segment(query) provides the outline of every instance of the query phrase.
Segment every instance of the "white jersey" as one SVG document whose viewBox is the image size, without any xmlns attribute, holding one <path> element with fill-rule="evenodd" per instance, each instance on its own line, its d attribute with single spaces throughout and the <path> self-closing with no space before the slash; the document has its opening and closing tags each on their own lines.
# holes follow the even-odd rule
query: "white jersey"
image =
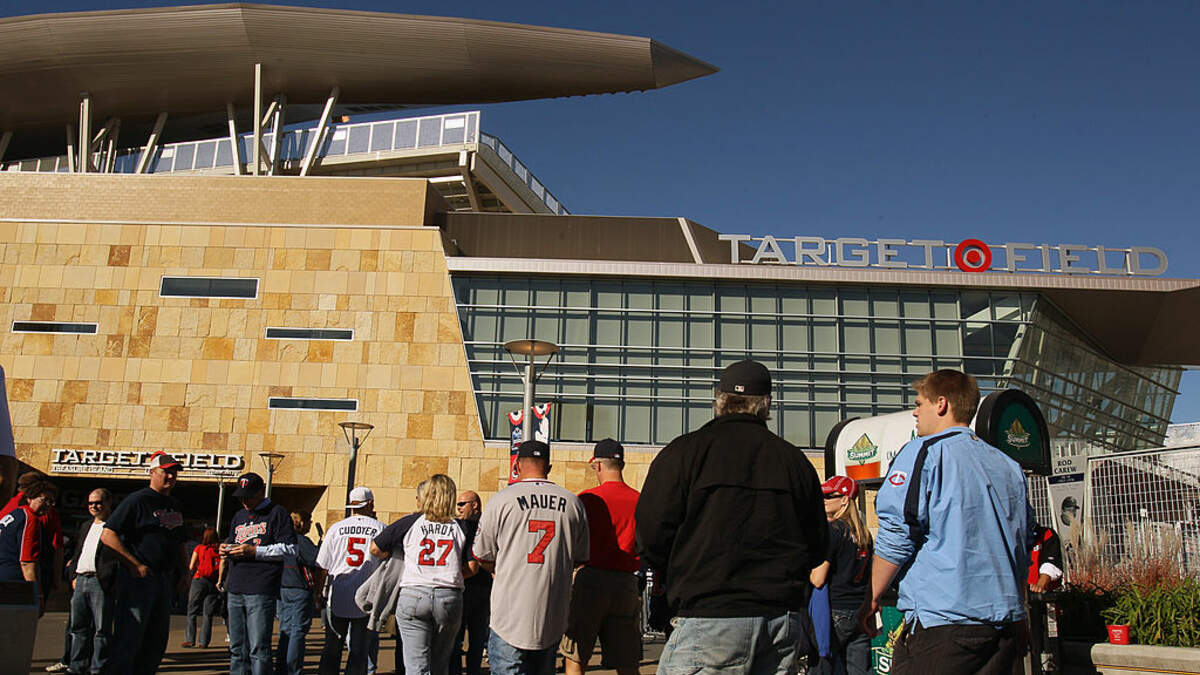
<svg viewBox="0 0 1200 675">
<path fill-rule="evenodd" d="M 460 525 L 453 520 L 445 523 L 431 522 L 423 514 L 411 527 L 405 535 L 403 548 L 404 567 L 401 585 L 405 587 L 464 588 L 464 579 L 462 570 L 466 544 L 466 535 Z"/>
<path fill-rule="evenodd" d="M 377 519 L 361 515 L 353 515 L 329 527 L 320 547 L 316 563 L 329 574 L 326 590 L 330 609 L 335 616 L 346 618 L 361 618 L 367 616 L 357 605 L 354 599 L 355 593 L 382 561 L 369 553 L 371 542 L 386 526 Z"/>
<path fill-rule="evenodd" d="M 522 480 L 503 489 L 490 499 L 483 511 L 473 546 L 473 555 L 480 560 L 496 562 L 491 597 L 491 628 L 508 644 L 521 649 L 541 650 L 558 644 L 567 626 L 573 567 L 587 561 L 589 554 L 589 531 L 585 509 L 576 495 L 546 480 Z"/>
</svg>

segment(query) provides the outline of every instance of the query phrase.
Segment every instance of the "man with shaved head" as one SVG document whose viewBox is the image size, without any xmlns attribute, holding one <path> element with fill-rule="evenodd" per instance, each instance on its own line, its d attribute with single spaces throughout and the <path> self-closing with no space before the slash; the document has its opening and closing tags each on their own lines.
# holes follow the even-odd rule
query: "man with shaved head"
<svg viewBox="0 0 1200 675">
<path fill-rule="evenodd" d="M 483 653 L 489 636 L 490 598 L 493 575 L 478 568 L 478 562 L 473 559 L 467 564 L 477 572 L 465 580 L 463 599 L 463 619 L 457 638 L 457 645 L 450 664 L 450 675 L 460 675 L 464 669 L 460 655 L 467 635 L 466 666 L 466 675 L 481 675 Z M 456 505 L 459 522 L 470 541 L 474 538 L 482 509 L 480 497 L 474 491 L 466 490 L 459 493 Z"/>
</svg>

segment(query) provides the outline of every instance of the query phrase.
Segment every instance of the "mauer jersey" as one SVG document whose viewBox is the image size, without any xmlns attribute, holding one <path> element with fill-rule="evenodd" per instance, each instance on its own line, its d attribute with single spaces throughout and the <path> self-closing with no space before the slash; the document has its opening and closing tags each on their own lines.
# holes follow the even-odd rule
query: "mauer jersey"
<svg viewBox="0 0 1200 675">
<path fill-rule="evenodd" d="M 41 539 L 39 520 L 27 506 L 20 506 L 0 518 L 0 581 L 25 581 L 21 567 L 21 563 L 39 562 Z"/>
<path fill-rule="evenodd" d="M 587 561 L 589 556 L 589 532 L 584 506 L 574 494 L 546 480 L 522 480 L 505 488 L 490 499 L 482 514 L 472 553 L 479 560 L 495 562 L 495 576 L 491 594 L 491 628 L 508 644 L 521 649 L 539 650 L 557 645 L 567 625 L 573 567 Z"/>
<path fill-rule="evenodd" d="M 327 587 L 330 608 L 335 616 L 343 618 L 361 618 L 367 616 L 357 605 L 354 599 L 355 593 L 382 561 L 369 554 L 370 542 L 385 529 L 385 524 L 376 519 L 361 515 L 355 515 L 331 525 L 322 542 L 317 558 L 317 565 L 326 571 L 330 577 Z"/>
</svg>

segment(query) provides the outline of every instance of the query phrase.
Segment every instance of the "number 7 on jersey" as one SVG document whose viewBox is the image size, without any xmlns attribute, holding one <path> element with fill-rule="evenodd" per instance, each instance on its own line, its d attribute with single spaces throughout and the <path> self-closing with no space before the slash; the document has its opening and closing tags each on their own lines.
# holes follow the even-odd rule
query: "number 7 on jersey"
<svg viewBox="0 0 1200 675">
<path fill-rule="evenodd" d="M 528 521 L 528 531 L 532 533 L 542 532 L 541 538 L 527 557 L 528 563 L 535 564 L 542 564 L 546 561 L 544 552 L 554 538 L 556 531 L 556 525 L 554 521 L 538 520 L 531 520 Z"/>
</svg>

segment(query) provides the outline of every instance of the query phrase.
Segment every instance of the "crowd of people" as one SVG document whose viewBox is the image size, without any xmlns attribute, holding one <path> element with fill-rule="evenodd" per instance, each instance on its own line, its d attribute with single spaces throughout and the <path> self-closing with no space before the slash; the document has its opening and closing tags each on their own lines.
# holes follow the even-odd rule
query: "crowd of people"
<svg viewBox="0 0 1200 675">
<path fill-rule="evenodd" d="M 289 511 L 266 496 L 263 479 L 253 472 L 240 475 L 234 495 L 241 503 L 223 539 L 210 527 L 188 552 L 182 508 L 172 494 L 181 465 L 162 451 L 149 460 L 149 484 L 116 504 L 106 489 L 92 491 L 69 566 L 73 590 L 64 669 L 74 673 L 155 673 L 167 647 L 173 598 L 187 597 L 186 648 L 209 648 L 214 617 L 225 616 L 231 674 L 302 673 L 307 635 L 318 613 L 325 633 L 318 673 L 370 674 L 378 670 L 380 635 L 395 632 L 398 669 L 411 675 L 480 674 L 484 655 L 494 675 L 550 675 L 562 656 L 566 675 L 583 675 L 600 643 L 603 664 L 623 675 L 635 675 L 642 657 L 642 579 L 671 620 L 657 670 L 664 675 L 710 672 L 867 673 L 883 595 L 895 587 L 905 620 L 894 645 L 894 672 L 980 673 L 1009 672 L 1022 647 L 1026 586 L 1043 591 L 1063 576 L 1054 538 L 1034 525 L 1023 473 L 1014 461 L 980 439 L 968 426 L 980 401 L 975 379 L 956 371 L 938 370 L 916 382 L 916 436 L 892 461 L 877 497 L 878 532 L 874 538 L 864 521 L 858 483 L 842 475 L 822 482 L 804 453 L 769 429 L 771 373 L 756 361 L 741 361 L 721 372 L 710 423 L 667 444 L 652 461 L 640 493 L 625 481 L 625 448 L 610 438 L 596 443 L 590 463 L 598 485 L 576 495 L 551 481 L 551 449 L 544 441 L 526 440 L 515 450 L 515 480 L 484 503 L 474 491 L 459 491 L 451 477 L 436 473 L 419 484 L 414 511 L 389 524 L 377 519 L 373 491 L 360 485 L 349 491 L 346 518 L 330 525 L 318 545 L 308 538 L 312 514 Z M 18 494 L 0 514 L 0 580 L 34 581 L 44 601 L 62 564 L 62 527 L 54 508 L 57 490 L 42 474 L 22 475 Z"/>
</svg>

